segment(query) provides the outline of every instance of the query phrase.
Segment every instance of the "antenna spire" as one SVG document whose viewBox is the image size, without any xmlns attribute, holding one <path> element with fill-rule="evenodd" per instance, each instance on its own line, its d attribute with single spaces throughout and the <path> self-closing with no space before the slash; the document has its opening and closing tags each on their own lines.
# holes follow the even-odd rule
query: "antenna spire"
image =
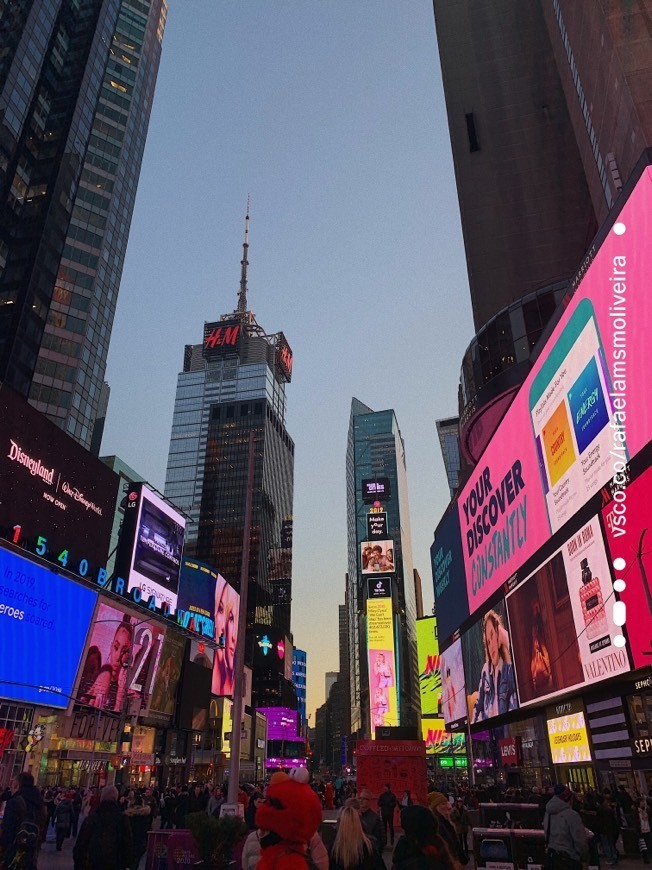
<svg viewBox="0 0 652 870">
<path fill-rule="evenodd" d="M 250 198 L 248 193 L 245 223 L 245 234 L 243 246 L 243 257 L 241 261 L 241 273 L 240 288 L 238 292 L 238 299 L 237 312 L 241 320 L 244 320 L 247 312 L 247 271 L 248 261 L 247 257 L 249 244 L 248 240 L 249 234 L 249 222 Z"/>
</svg>

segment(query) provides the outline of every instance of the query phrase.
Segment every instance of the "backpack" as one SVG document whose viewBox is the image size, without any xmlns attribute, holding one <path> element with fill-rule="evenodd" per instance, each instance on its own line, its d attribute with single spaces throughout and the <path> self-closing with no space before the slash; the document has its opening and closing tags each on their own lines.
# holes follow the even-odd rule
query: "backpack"
<svg viewBox="0 0 652 870">
<path fill-rule="evenodd" d="M 20 796 L 20 807 L 21 823 L 15 836 L 13 845 L 14 855 L 10 865 L 11 870 L 22 868 L 29 870 L 36 867 L 37 861 L 37 856 L 41 843 L 44 818 L 39 819 L 38 814 L 32 804 L 28 804 L 22 796 Z M 47 810 L 42 806 L 40 814 L 43 818 Z"/>
</svg>

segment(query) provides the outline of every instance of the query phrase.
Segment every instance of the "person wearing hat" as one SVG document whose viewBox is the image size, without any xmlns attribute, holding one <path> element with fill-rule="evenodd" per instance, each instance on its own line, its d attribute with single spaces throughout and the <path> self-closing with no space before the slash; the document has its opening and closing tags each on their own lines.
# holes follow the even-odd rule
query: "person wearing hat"
<svg viewBox="0 0 652 870">
<path fill-rule="evenodd" d="M 440 792 L 435 791 L 428 794 L 427 798 L 430 809 L 438 824 L 438 830 L 439 834 L 446 844 L 451 855 L 454 860 L 464 865 L 468 863 L 469 857 L 467 851 L 462 849 L 460 841 L 451 819 L 452 812 L 452 808 L 447 796 Z"/>
<path fill-rule="evenodd" d="M 552 870 L 581 870 L 582 863 L 588 860 L 589 852 L 587 834 L 579 813 L 572 809 L 572 793 L 567 786 L 555 785 L 553 792 L 553 796 L 547 803 L 544 818 L 544 831 L 546 842 L 547 866 Z"/>
<path fill-rule="evenodd" d="M 423 868 L 429 870 L 455 870 L 455 863 L 445 842 L 438 832 L 439 822 L 436 816 L 425 807 L 415 805 L 402 808 L 401 813 L 401 824 L 404 832 L 398 841 L 392 857 L 392 870 L 415 870 L 415 868 Z"/>
</svg>

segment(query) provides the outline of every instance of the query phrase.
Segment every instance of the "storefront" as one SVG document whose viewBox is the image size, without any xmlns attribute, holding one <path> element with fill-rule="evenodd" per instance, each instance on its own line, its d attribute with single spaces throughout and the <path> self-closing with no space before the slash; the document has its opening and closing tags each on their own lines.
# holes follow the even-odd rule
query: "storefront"
<svg viewBox="0 0 652 870">
<path fill-rule="evenodd" d="M 627 710 L 631 727 L 632 736 L 630 742 L 632 753 L 632 762 L 633 776 L 636 788 L 640 794 L 647 794 L 652 787 L 652 676 L 648 676 L 634 683 L 634 691 L 626 697 Z"/>
<path fill-rule="evenodd" d="M 49 727 L 49 738 L 43 741 L 43 750 L 37 749 L 34 769 L 38 771 L 38 782 L 40 786 L 99 787 L 114 781 L 115 775 L 114 759 L 118 751 L 119 719 L 96 710 L 75 709 L 70 717 L 59 713 Z"/>
</svg>

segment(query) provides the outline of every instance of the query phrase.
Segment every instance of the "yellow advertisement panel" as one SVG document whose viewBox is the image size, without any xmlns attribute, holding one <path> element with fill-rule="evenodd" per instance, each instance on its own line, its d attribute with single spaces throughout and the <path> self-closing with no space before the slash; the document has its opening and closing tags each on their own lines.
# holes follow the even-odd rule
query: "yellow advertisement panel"
<svg viewBox="0 0 652 870">
<path fill-rule="evenodd" d="M 422 716 L 427 717 L 441 715 L 440 702 L 442 687 L 436 617 L 431 616 L 416 620 L 417 651 L 419 674 L 419 684 Z"/>
<path fill-rule="evenodd" d="M 451 733 L 446 731 L 443 718 L 422 719 L 422 738 L 426 744 L 426 753 L 429 755 L 457 755 L 466 753 L 466 745 L 465 734 L 462 732 Z"/>
<path fill-rule="evenodd" d="M 547 720 L 547 724 L 552 760 L 553 764 L 563 764 L 585 762 L 591 762 L 591 757 L 588 736 L 583 711 Z"/>
<path fill-rule="evenodd" d="M 396 685 L 396 670 L 392 602 L 391 597 L 367 600 L 367 641 L 369 676 L 369 689 L 372 735 L 375 739 L 375 728 L 382 726 L 399 726 Z"/>
</svg>

